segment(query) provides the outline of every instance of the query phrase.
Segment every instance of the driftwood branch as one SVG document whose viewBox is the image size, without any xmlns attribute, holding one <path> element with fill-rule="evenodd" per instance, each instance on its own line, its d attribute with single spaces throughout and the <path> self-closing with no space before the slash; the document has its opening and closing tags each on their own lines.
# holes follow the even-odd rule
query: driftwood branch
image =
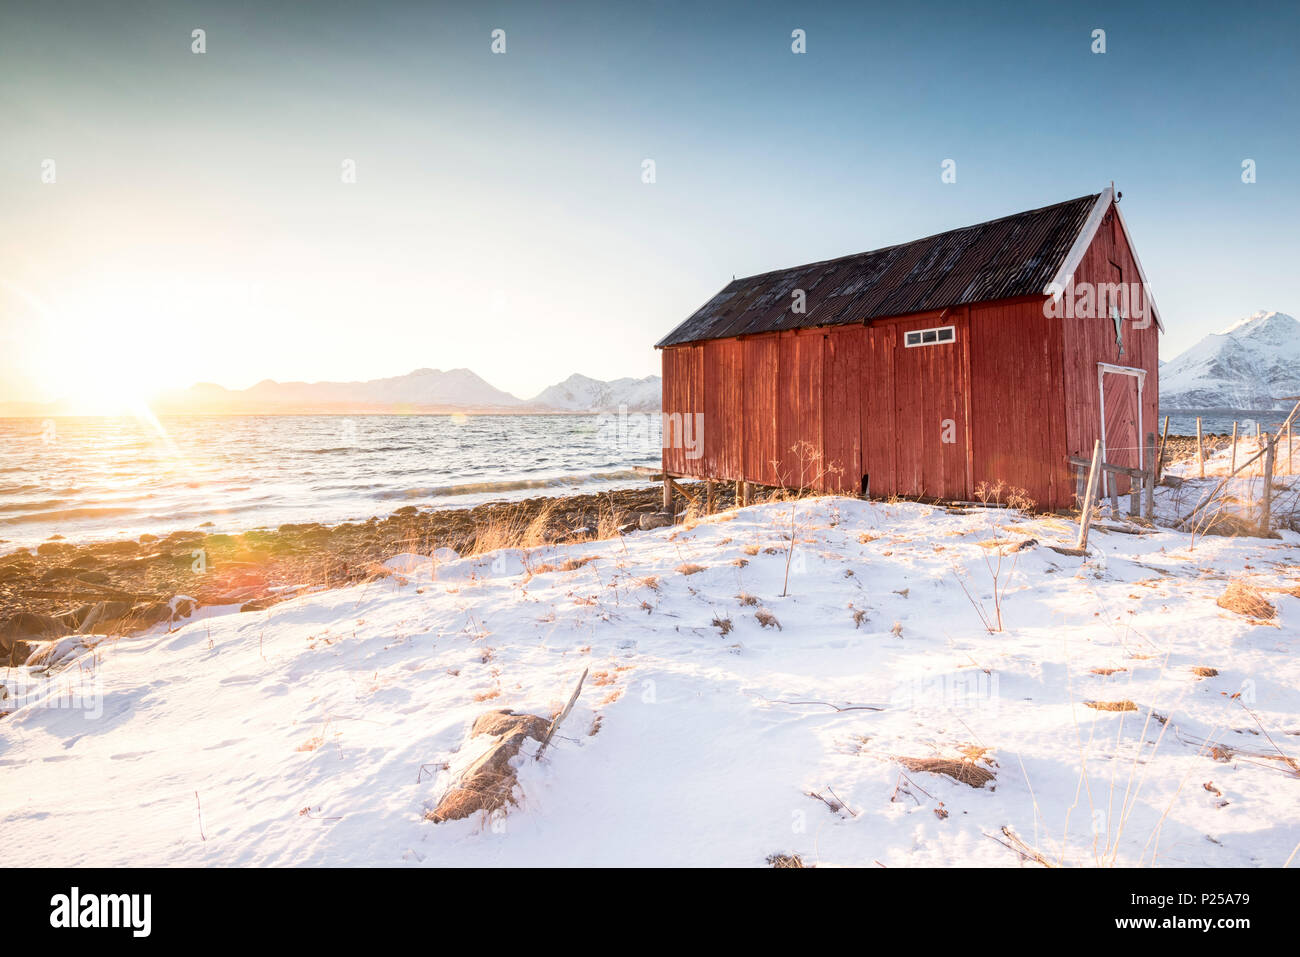
<svg viewBox="0 0 1300 957">
<path fill-rule="evenodd" d="M 566 705 L 553 719 L 543 740 L 535 757 L 539 760 L 546 749 L 559 726 L 570 713 L 580 694 L 584 682 L 588 674 L 588 669 L 584 669 L 579 681 Z"/>
</svg>

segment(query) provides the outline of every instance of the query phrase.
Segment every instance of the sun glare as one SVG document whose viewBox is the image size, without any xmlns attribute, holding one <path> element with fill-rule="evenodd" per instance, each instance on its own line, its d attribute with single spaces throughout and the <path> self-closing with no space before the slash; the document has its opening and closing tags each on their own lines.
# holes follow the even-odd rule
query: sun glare
<svg viewBox="0 0 1300 957">
<path fill-rule="evenodd" d="M 183 372 L 186 350 L 175 334 L 176 322 L 156 307 L 157 290 L 127 287 L 121 282 L 99 283 L 56 296 L 42 297 L 20 290 L 22 302 L 28 307 L 28 356 L 32 373 L 44 380 L 69 414 L 88 415 L 128 415 L 151 418 L 147 400 Z"/>
</svg>

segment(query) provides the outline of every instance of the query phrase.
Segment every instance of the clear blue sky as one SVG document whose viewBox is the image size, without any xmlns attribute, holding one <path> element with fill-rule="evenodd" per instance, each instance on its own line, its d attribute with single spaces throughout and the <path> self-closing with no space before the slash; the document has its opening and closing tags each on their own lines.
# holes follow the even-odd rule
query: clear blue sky
<svg viewBox="0 0 1300 957">
<path fill-rule="evenodd" d="M 404 373 L 417 366 L 470 367 L 499 387 L 527 396 L 576 370 L 601 378 L 657 372 L 653 342 L 736 276 L 869 249 L 1099 190 L 1113 179 L 1167 326 L 1164 358 L 1257 308 L 1300 313 L 1300 62 L 1298 5 L 840 4 L 568 3 L 535 1 L 515 4 L 245 3 L 5 4 L 0 22 L 0 397 L 58 395 L 59 377 L 106 364 L 128 373 L 143 364 L 163 386 L 205 379 L 240 388 L 262 379 L 357 379 Z M 191 53 L 191 29 L 207 30 L 207 53 Z M 507 53 L 490 52 L 492 29 L 506 30 Z M 957 183 L 940 182 L 941 161 L 956 160 Z M 807 31 L 807 53 L 791 53 L 793 29 Z M 1241 183 L 1241 162 L 1256 160 L 1257 183 Z M 1092 29 L 1105 29 L 1107 52 L 1091 53 Z M 57 161 L 57 183 L 40 182 L 44 159 Z M 343 160 L 356 161 L 357 183 L 341 183 Z M 643 159 L 655 160 L 657 182 L 641 183 Z"/>
</svg>

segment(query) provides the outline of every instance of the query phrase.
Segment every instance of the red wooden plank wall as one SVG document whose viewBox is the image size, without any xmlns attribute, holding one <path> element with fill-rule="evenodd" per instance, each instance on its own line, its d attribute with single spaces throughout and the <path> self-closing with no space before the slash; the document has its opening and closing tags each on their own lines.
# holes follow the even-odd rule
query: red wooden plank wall
<svg viewBox="0 0 1300 957">
<path fill-rule="evenodd" d="M 963 309 L 944 314 L 927 314 L 897 322 L 893 372 L 895 408 L 896 478 L 899 489 L 906 494 L 967 499 L 966 478 L 967 435 L 966 424 L 966 365 L 964 353 L 968 346 Z M 953 343 L 908 348 L 905 343 L 906 332 L 943 326 L 955 326 Z"/>
<path fill-rule="evenodd" d="M 864 366 L 858 381 L 861 390 L 860 413 L 862 444 L 862 472 L 869 478 L 869 493 L 874 496 L 888 496 L 901 492 L 896 476 L 894 354 L 896 347 L 896 326 L 888 324 L 865 327 Z"/>
<path fill-rule="evenodd" d="M 822 400 L 822 422 L 824 438 L 823 488 L 857 495 L 861 491 L 862 461 L 862 434 L 861 423 L 863 383 L 867 373 L 865 358 L 867 338 L 864 326 L 835 327 L 827 331 L 823 340 L 823 360 L 824 386 Z"/>
<path fill-rule="evenodd" d="M 704 457 L 692 458 L 689 443 L 699 441 L 693 413 L 704 413 L 704 347 L 698 343 L 663 349 L 662 409 L 664 414 L 663 466 L 666 471 L 676 475 L 705 476 Z M 705 422 L 705 437 L 709 433 Z"/>
<path fill-rule="evenodd" d="M 1042 507 L 1069 505 L 1073 491 L 1065 456 L 1064 392 L 1062 383 L 1061 322 L 1044 316 L 1041 299 L 980 304 L 970 307 L 972 473 L 981 481 L 1022 488 Z"/>
<path fill-rule="evenodd" d="M 1099 397 L 1097 363 L 1102 362 L 1144 369 L 1146 374 L 1142 387 L 1141 430 L 1140 442 L 1144 442 L 1146 433 L 1158 433 L 1158 365 L 1159 331 L 1153 319 L 1147 329 L 1136 329 L 1131 321 L 1124 321 L 1124 356 L 1119 354 L 1113 322 L 1103 314 L 1093 318 L 1061 318 L 1063 330 L 1065 413 L 1067 447 L 1069 454 L 1090 458 L 1094 441 L 1100 437 Z M 1117 278 L 1127 284 L 1140 282 L 1135 261 L 1112 208 L 1075 273 L 1076 288 L 1083 282 L 1094 284 L 1112 282 Z"/>
<path fill-rule="evenodd" d="M 815 487 L 815 479 L 823 471 L 819 459 L 824 453 L 822 420 L 823 412 L 823 332 L 814 330 L 778 334 L 777 416 L 776 421 L 778 466 L 777 471 L 778 484 L 788 487 Z"/>
<path fill-rule="evenodd" d="M 743 409 L 744 413 L 742 448 L 745 479 L 763 484 L 776 485 L 777 479 L 774 464 L 778 457 L 776 432 L 778 372 L 778 344 L 774 334 L 741 340 L 744 369 Z"/>
<path fill-rule="evenodd" d="M 704 342 L 705 389 L 704 394 L 704 474 L 715 479 L 737 480 L 744 476 L 743 440 L 744 436 L 744 396 L 745 384 L 743 344 L 734 338 Z"/>
</svg>

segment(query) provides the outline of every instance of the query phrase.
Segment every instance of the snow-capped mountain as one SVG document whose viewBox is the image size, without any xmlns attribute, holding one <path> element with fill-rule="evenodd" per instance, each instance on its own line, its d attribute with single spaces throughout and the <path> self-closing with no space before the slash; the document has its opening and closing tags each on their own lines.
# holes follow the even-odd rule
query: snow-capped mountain
<svg viewBox="0 0 1300 957">
<path fill-rule="evenodd" d="M 1160 371 L 1160 404 L 1162 409 L 1289 409 L 1294 401 L 1285 397 L 1300 395 L 1300 322 L 1285 313 L 1260 311 L 1236 322 L 1220 333 L 1210 335 L 1163 365 Z"/>
<path fill-rule="evenodd" d="M 656 411 L 660 408 L 662 379 L 653 375 L 642 378 L 621 378 L 610 381 L 597 380 L 575 373 L 567 379 L 542 391 L 529 402 L 529 406 L 566 411 L 596 412 L 615 411 L 624 406 L 628 411 Z"/>
</svg>

